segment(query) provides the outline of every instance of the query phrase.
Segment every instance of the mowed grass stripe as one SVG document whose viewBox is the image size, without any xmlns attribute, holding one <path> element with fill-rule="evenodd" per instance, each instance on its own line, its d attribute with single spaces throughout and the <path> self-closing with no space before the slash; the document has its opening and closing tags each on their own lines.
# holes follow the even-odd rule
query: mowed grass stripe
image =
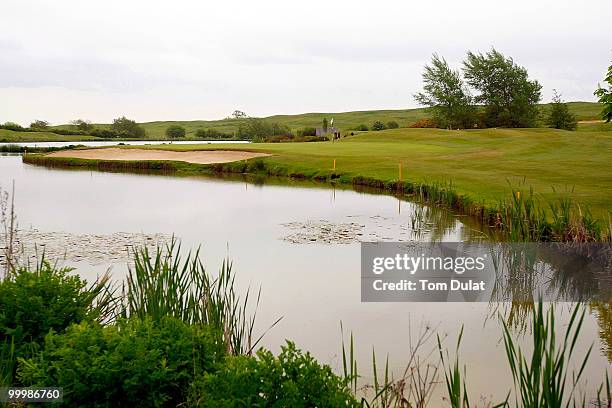
<svg viewBox="0 0 612 408">
<path fill-rule="evenodd" d="M 235 145 L 227 144 L 220 145 L 214 144 L 148 146 L 144 148 L 180 150 L 215 149 L 231 149 L 267 152 L 275 155 L 262 159 L 270 166 L 283 166 L 293 170 L 314 173 L 330 172 L 335 158 L 338 172 L 344 180 L 358 175 L 388 181 L 398 180 L 398 164 L 402 162 L 404 179 L 416 182 L 452 182 L 456 189 L 478 201 L 494 204 L 511 190 L 508 183 L 521 188 L 531 187 L 545 198 L 554 198 L 562 194 L 576 199 L 579 204 L 589 207 L 597 217 L 607 221 L 612 205 L 612 132 L 572 132 L 549 129 L 495 129 L 452 131 L 436 129 L 396 129 L 377 132 L 369 132 L 343 139 L 338 142 Z"/>
</svg>

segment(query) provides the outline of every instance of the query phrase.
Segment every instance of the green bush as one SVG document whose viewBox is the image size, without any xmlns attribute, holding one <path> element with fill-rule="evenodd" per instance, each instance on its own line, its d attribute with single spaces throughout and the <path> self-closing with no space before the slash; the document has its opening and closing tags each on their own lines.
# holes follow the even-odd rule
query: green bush
<svg viewBox="0 0 612 408">
<path fill-rule="evenodd" d="M 87 289 L 86 282 L 77 276 L 69 276 L 70 268 L 57 269 L 46 262 L 42 262 L 33 270 L 24 267 L 19 269 L 0 282 L 0 342 L 14 341 L 18 356 L 25 355 L 26 351 L 33 343 L 42 344 L 45 336 L 50 330 L 61 332 L 70 325 L 85 320 L 92 320 L 101 316 L 103 310 L 93 303 L 100 301 L 99 296 L 107 284 L 105 279 Z"/>
<path fill-rule="evenodd" d="M 170 139 L 184 138 L 186 134 L 186 130 L 182 127 L 177 125 L 172 125 L 167 128 L 165 132 L 166 136 Z"/>
<path fill-rule="evenodd" d="M 399 128 L 399 124 L 395 121 L 389 121 L 386 126 L 387 126 L 388 129 L 395 129 Z"/>
<path fill-rule="evenodd" d="M 231 133 L 227 133 L 214 129 L 198 129 L 195 134 L 197 138 L 204 139 L 233 139 L 234 135 Z"/>
<path fill-rule="evenodd" d="M 91 130 L 89 134 L 93 136 L 104 138 L 120 138 L 118 137 L 129 138 L 130 134 L 123 132 L 118 132 L 108 129 L 96 129 L 98 128 Z"/>
<path fill-rule="evenodd" d="M 385 124 L 380 121 L 375 121 L 372 126 L 372 130 L 375 131 L 385 130 L 386 128 Z"/>
<path fill-rule="evenodd" d="M 291 129 L 287 126 L 278 122 L 273 122 L 256 118 L 249 118 L 239 125 L 237 134 L 238 138 L 243 140 L 264 141 L 267 137 L 282 136 L 292 136 Z"/>
<path fill-rule="evenodd" d="M 35 386 L 58 386 L 64 389 L 63 406 L 147 407 L 162 406 L 175 406 L 186 400 L 189 386 L 195 377 L 214 371 L 224 352 L 224 345 L 220 335 L 204 325 L 189 325 L 175 318 L 165 317 L 156 322 L 149 319 L 132 318 L 128 320 L 119 320 L 116 324 L 104 327 L 96 323 L 83 323 L 71 326 L 61 335 L 51 334 L 46 337 L 44 347 L 40 354 L 30 359 L 20 361 L 18 375 L 23 384 Z"/>
<path fill-rule="evenodd" d="M 316 136 L 316 128 L 312 127 L 305 127 L 297 132 L 298 136 L 305 136 L 303 137 L 310 136 Z"/>
<path fill-rule="evenodd" d="M 559 93 L 554 89 L 554 94 L 550 105 L 551 107 L 546 120 L 547 127 L 572 131 L 577 129 L 577 120 L 575 115 L 570 112 L 568 104 L 563 102 Z"/>
<path fill-rule="evenodd" d="M 32 122 L 31 122 L 29 127 L 33 130 L 45 130 L 49 128 L 49 123 L 48 121 L 40 120 L 36 120 Z"/>
<path fill-rule="evenodd" d="M 88 132 L 93 130 L 94 128 L 93 123 L 92 125 L 90 121 L 81 119 L 78 119 L 71 121 L 71 124 L 75 126 L 77 130 L 84 132 Z"/>
<path fill-rule="evenodd" d="M 4 124 L 0 125 L 0 128 L 8 130 L 17 131 L 26 131 L 26 128 L 25 128 L 18 124 L 13 122 L 5 122 Z"/>
<path fill-rule="evenodd" d="M 367 131 L 369 130 L 368 126 L 364 124 L 362 124 L 358 125 L 355 129 L 355 130 L 360 131 Z"/>
<path fill-rule="evenodd" d="M 126 118 L 125 116 L 118 118 L 113 120 L 113 124 L 111 126 L 111 130 L 118 134 L 125 134 L 129 136 L 127 137 L 141 138 L 145 137 L 146 134 L 145 130 L 134 121 Z"/>
<path fill-rule="evenodd" d="M 346 381 L 334 374 L 329 366 L 320 364 L 308 353 L 304 354 L 288 341 L 277 358 L 268 350 L 259 350 L 257 357 L 243 356 L 228 356 L 219 370 L 213 373 L 206 373 L 193 384 L 189 396 L 189 405 L 197 407 L 287 407 L 356 407 L 358 404 L 348 388 Z"/>
</svg>

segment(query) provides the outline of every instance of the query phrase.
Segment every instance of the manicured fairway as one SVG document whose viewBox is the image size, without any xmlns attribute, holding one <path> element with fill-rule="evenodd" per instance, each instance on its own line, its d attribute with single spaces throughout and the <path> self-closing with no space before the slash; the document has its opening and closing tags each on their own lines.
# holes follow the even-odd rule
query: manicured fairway
<svg viewBox="0 0 612 408">
<path fill-rule="evenodd" d="M 348 178 L 358 175 L 384 180 L 398 180 L 398 166 L 402 163 L 404 179 L 412 181 L 443 182 L 452 181 L 457 191 L 469 194 L 472 198 L 492 204 L 510 191 L 509 183 L 524 188 L 534 187 L 534 191 L 548 198 L 567 193 L 583 206 L 588 206 L 597 217 L 607 220 L 612 204 L 612 132 L 584 131 L 573 132 L 547 129 L 497 129 L 454 131 L 435 129 L 398 129 L 378 132 L 368 132 L 334 142 L 266 144 L 250 144 L 248 150 L 274 153 L 273 157 L 261 158 L 270 166 L 282 166 L 307 176 L 330 173 L 335 159 L 337 172 Z M 160 148 L 178 150 L 209 149 L 232 149 L 245 150 L 245 145 L 165 145 Z"/>
</svg>

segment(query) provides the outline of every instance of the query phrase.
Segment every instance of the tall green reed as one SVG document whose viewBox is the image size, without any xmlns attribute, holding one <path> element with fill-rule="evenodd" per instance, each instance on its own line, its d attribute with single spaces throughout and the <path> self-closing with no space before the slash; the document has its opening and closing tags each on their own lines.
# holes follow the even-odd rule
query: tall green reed
<svg viewBox="0 0 612 408">
<path fill-rule="evenodd" d="M 246 292 L 243 299 L 236 291 L 235 277 L 230 260 L 224 261 L 217 276 L 213 277 L 206 270 L 199 256 L 199 248 L 195 253 L 189 252 L 185 257 L 181 252 L 181 245 L 174 238 L 164 246 L 159 245 L 152 254 L 147 247 L 135 249 L 133 256 L 134 266 L 129 268 L 124 298 L 123 316 L 150 316 L 155 320 L 165 316 L 172 316 L 190 324 L 205 324 L 218 329 L 223 335 L 228 352 L 232 354 L 251 354 L 268 330 L 275 326 L 282 318 L 277 319 L 259 338 L 254 336 L 255 322 L 262 289 L 258 291 L 253 314 L 249 314 L 249 299 L 251 295 L 250 287 Z"/>
<path fill-rule="evenodd" d="M 386 357 L 383 372 L 379 373 L 375 349 L 372 349 L 372 365 L 373 383 L 359 386 L 360 375 L 358 371 L 357 360 L 355 356 L 353 334 L 350 335 L 349 346 L 345 345 L 343 328 L 341 322 L 342 342 L 342 352 L 343 374 L 347 384 L 356 397 L 361 396 L 360 405 L 364 408 L 423 408 L 429 405 L 433 390 L 437 383 L 439 366 L 429 359 L 436 349 L 432 348 L 429 352 L 422 353 L 422 349 L 430 342 L 435 331 L 432 327 L 422 325 L 419 332 L 416 336 L 412 336 L 412 326 L 409 324 L 408 347 L 408 359 L 404 370 L 398 378 L 394 378 L 389 368 L 389 356 Z M 373 396 L 368 396 L 369 391 L 373 392 Z"/>
<path fill-rule="evenodd" d="M 8 338 L 4 343 L 0 344 L 0 386 L 11 386 L 14 382 L 14 377 L 17 364 L 15 350 L 15 345 L 12 337 L 9 342 Z"/>
<path fill-rule="evenodd" d="M 544 312 L 542 302 L 539 303 L 533 314 L 532 325 L 533 350 L 530 358 L 527 358 L 512 336 L 509 328 L 504 322 L 504 344 L 507 357 L 514 383 L 517 405 L 526 408 L 546 408 L 569 407 L 577 403 L 574 392 L 584 371 L 592 349 L 592 345 L 581 360 L 579 370 L 570 372 L 570 363 L 575 353 L 575 347 L 584 321 L 585 311 L 583 307 L 577 306 L 573 308 L 562 342 L 558 344 L 556 338 L 556 330 L 554 310 L 554 306 L 550 306 L 548 312 Z"/>
</svg>

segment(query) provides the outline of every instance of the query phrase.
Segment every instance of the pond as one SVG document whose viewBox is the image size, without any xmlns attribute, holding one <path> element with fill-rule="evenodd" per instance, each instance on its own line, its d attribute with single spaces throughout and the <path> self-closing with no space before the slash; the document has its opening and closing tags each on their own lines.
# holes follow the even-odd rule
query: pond
<svg viewBox="0 0 612 408">
<path fill-rule="evenodd" d="M 494 396 L 497 401 L 504 398 L 511 385 L 502 338 L 501 324 L 494 305 L 486 303 L 361 303 L 360 298 L 360 241 L 436 240 L 455 241 L 485 238 L 483 232 L 465 218 L 386 195 L 374 194 L 313 184 L 287 183 L 260 183 L 242 180 L 53 169 L 23 164 L 20 156 L 2 156 L 0 160 L 0 186 L 6 190 L 15 181 L 15 198 L 20 228 L 52 246 L 53 241 L 66 251 L 66 264 L 76 267 L 79 274 L 91 280 L 110 267 L 115 279 L 121 279 L 127 271 L 126 259 L 111 254 L 113 245 L 119 248 L 135 237 L 153 240 L 174 235 L 182 241 L 183 248 L 201 247 L 201 254 L 209 271 L 217 271 L 225 257 L 231 259 L 241 287 L 263 288 L 258 314 L 258 328 L 260 332 L 282 315 L 282 321 L 264 337 L 263 344 L 276 352 L 287 338 L 338 370 L 342 367 L 340 321 L 347 335 L 352 331 L 355 337 L 357 357 L 366 381 L 371 374 L 368 368 L 374 346 L 381 362 L 388 353 L 390 369 L 399 374 L 409 355 L 410 337 L 414 340 L 421 326 L 429 325 L 448 337 L 445 345 L 453 351 L 457 335 L 464 325 L 461 353 L 462 364 L 467 364 L 467 376 L 472 398 Z M 600 328 L 597 309 L 590 308 L 577 347 L 577 355 L 582 356 L 593 342 L 594 350 L 585 374 L 592 389 L 601 382 L 604 371 L 609 368 L 607 344 L 600 338 L 610 338 L 609 322 Z M 568 303 L 557 306 L 559 335 L 569 316 Z M 432 223 L 416 231 L 413 222 L 415 215 L 426 211 Z M 87 242 L 93 247 L 84 249 L 82 259 L 70 255 Z M 437 399 L 445 390 L 441 383 L 437 388 Z M 424 351 L 428 353 L 434 348 L 433 340 Z"/>
</svg>

